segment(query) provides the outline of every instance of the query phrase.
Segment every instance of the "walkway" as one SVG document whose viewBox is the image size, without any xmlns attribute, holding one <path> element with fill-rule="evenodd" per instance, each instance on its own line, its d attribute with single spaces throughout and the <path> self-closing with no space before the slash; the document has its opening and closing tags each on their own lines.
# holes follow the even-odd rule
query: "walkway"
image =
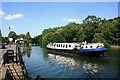
<svg viewBox="0 0 120 80">
<path fill-rule="evenodd" d="M 2 79 L 9 78 L 13 79 L 14 80 L 24 80 L 25 78 L 26 71 L 23 67 L 23 63 L 22 65 L 21 61 L 22 63 L 21 58 L 23 58 L 19 56 L 18 47 L 17 49 L 16 45 L 12 45 L 11 47 L 7 46 L 6 47 L 8 48 L 4 49 L 0 49 L 0 80 Z M 10 61 L 9 63 L 5 63 L 5 65 L 3 65 L 4 60 L 5 61 L 3 57 L 4 54 L 6 54 L 7 50 L 14 50 L 14 59 L 13 60 L 15 61 Z"/>
</svg>

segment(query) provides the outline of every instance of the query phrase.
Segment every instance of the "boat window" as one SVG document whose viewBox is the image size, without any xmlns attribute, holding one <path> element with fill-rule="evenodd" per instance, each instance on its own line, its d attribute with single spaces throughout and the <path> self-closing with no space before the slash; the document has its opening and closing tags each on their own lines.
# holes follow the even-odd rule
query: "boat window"
<svg viewBox="0 0 120 80">
<path fill-rule="evenodd" d="M 66 43 L 66 49 L 68 45 Z"/>
<path fill-rule="evenodd" d="M 58 43 L 57 46 L 58 48 Z"/>
<path fill-rule="evenodd" d="M 71 45 L 68 46 L 71 47 Z"/>
<path fill-rule="evenodd" d="M 55 43 L 54 46 L 55 48 Z"/>
<path fill-rule="evenodd" d="M 86 47 L 87 49 L 87 46 Z"/>
<path fill-rule="evenodd" d="M 65 47 L 65 45 L 62 46 Z"/>
<path fill-rule="evenodd" d="M 60 48 L 60 43 L 59 46 Z"/>
<path fill-rule="evenodd" d="M 89 47 L 92 48 L 92 46 Z"/>
<path fill-rule="evenodd" d="M 62 48 L 62 43 L 61 46 Z"/>
</svg>

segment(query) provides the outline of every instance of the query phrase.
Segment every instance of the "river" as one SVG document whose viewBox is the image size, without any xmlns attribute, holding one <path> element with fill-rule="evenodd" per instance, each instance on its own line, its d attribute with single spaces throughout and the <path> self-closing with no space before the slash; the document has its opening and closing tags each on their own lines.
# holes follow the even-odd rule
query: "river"
<svg viewBox="0 0 120 80">
<path fill-rule="evenodd" d="M 105 58 L 97 57 L 91 57 L 76 55 L 59 55 L 55 53 L 50 53 L 46 52 L 46 50 L 38 46 L 32 46 L 31 49 L 25 51 L 22 55 L 23 59 L 25 63 L 25 65 L 30 77 L 34 78 L 35 77 L 38 75 L 42 77 L 43 78 L 118 78 L 119 76 L 119 66 L 118 53 L 120 50 L 118 49 L 111 49 L 106 52 L 106 56 Z"/>
</svg>

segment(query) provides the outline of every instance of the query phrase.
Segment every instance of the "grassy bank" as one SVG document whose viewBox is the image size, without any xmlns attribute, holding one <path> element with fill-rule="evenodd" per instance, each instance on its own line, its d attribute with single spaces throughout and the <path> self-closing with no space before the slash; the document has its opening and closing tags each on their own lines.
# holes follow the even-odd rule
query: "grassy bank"
<svg viewBox="0 0 120 80">
<path fill-rule="evenodd" d="M 120 50 L 120 46 L 116 45 L 111 45 L 111 48 L 119 48 Z"/>
</svg>

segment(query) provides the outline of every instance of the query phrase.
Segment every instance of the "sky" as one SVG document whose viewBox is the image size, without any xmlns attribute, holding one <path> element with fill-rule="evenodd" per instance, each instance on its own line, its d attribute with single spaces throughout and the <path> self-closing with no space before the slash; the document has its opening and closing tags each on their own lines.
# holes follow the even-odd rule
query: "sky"
<svg viewBox="0 0 120 80">
<path fill-rule="evenodd" d="M 118 2 L 120 0 L 0 0 L 3 2 L 29 2 L 27 1 L 32 2 Z"/>
<path fill-rule="evenodd" d="M 0 16 L 1 20 L 0 24 L 3 36 L 7 36 L 9 32 L 9 28 L 7 27 L 11 27 L 11 31 L 13 31 L 17 33 L 18 35 L 22 33 L 25 34 L 28 32 L 30 32 L 31 36 L 33 37 L 38 35 L 42 33 L 43 30 L 48 28 L 59 27 L 67 25 L 70 22 L 82 23 L 83 20 L 89 15 L 94 15 L 103 19 L 112 19 L 118 16 L 118 2 L 1 2 L 2 6 L 0 9 Z"/>
</svg>

